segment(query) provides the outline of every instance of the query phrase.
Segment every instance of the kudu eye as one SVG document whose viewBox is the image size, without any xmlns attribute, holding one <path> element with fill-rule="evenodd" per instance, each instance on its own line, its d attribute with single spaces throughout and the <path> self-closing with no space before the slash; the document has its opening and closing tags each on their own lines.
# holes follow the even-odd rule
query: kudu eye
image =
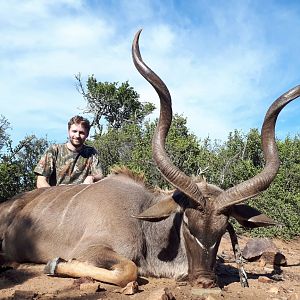
<svg viewBox="0 0 300 300">
<path fill-rule="evenodd" d="M 203 206 L 201 205 L 197 205 L 195 208 L 196 210 L 202 214 L 204 214 L 205 210 Z"/>
</svg>

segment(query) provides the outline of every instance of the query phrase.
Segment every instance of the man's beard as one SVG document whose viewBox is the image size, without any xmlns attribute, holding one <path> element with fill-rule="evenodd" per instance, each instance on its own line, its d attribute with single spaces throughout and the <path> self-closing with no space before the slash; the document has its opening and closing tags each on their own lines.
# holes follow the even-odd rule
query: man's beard
<svg viewBox="0 0 300 300">
<path fill-rule="evenodd" d="M 82 148 L 82 147 L 84 143 L 82 140 L 76 140 L 74 141 L 73 139 L 69 139 L 70 142 L 75 149 L 79 149 Z"/>
</svg>

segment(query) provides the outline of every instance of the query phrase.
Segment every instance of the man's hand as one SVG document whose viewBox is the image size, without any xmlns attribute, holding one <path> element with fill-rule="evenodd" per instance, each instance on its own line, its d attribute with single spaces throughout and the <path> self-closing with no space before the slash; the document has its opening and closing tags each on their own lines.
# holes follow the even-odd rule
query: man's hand
<svg viewBox="0 0 300 300">
<path fill-rule="evenodd" d="M 46 177 L 44 176 L 37 176 L 37 180 L 36 184 L 37 188 L 47 187 L 51 187 L 50 186 L 48 182 Z"/>
<path fill-rule="evenodd" d="M 90 184 L 94 183 L 94 176 L 90 175 L 86 177 L 83 183 L 84 184 Z"/>
<path fill-rule="evenodd" d="M 93 176 L 91 175 L 87 176 L 83 183 L 84 184 L 91 184 L 96 182 L 100 180 L 104 177 L 102 174 L 98 174 Z"/>
</svg>

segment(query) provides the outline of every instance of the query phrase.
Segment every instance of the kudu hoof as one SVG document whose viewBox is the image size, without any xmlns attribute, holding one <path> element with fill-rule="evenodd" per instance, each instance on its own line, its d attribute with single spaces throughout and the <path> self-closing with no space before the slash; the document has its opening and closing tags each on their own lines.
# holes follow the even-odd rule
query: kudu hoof
<svg viewBox="0 0 300 300">
<path fill-rule="evenodd" d="M 63 262 L 64 262 L 66 261 L 59 257 L 58 257 L 54 259 L 49 261 L 48 262 L 45 267 L 44 270 L 44 274 L 51 275 L 55 275 L 55 271 L 58 264 L 58 263 Z"/>
<path fill-rule="evenodd" d="M 205 278 L 199 278 L 195 280 L 194 280 L 191 282 L 192 286 L 196 286 L 200 288 L 208 289 L 209 288 L 213 288 L 217 287 L 217 283 L 216 280 Z"/>
</svg>

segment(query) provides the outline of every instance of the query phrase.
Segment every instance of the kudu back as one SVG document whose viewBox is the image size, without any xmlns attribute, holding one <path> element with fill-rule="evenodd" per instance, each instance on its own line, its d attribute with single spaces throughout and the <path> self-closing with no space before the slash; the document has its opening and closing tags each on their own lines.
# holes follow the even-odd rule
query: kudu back
<svg viewBox="0 0 300 300">
<path fill-rule="evenodd" d="M 279 160 L 275 140 L 275 125 L 277 117 L 282 108 L 300 95 L 300 86 L 295 87 L 277 99 L 269 108 L 262 127 L 262 144 L 266 164 L 261 173 L 225 191 L 204 181 L 197 182 L 176 167 L 170 160 L 165 150 L 165 141 L 172 119 L 171 97 L 167 88 L 161 79 L 143 62 L 139 49 L 140 30 L 135 36 L 132 47 L 133 60 L 137 69 L 155 89 L 160 99 L 160 118 L 152 141 L 153 158 L 159 170 L 164 177 L 175 189 L 174 193 L 166 194 L 149 190 L 142 181 L 135 178 L 127 169 L 119 169 L 99 182 L 91 185 L 77 185 L 61 186 L 39 189 L 19 195 L 0 205 L 0 233 L 2 253 L 6 259 L 21 262 L 47 263 L 46 269 L 47 273 L 65 275 L 77 277 L 88 276 L 98 280 L 122 286 L 137 279 L 138 274 L 145 276 L 152 276 L 186 278 L 193 284 L 204 287 L 211 287 L 216 285 L 215 267 L 218 248 L 222 237 L 227 229 L 232 235 L 232 227 L 227 220 L 231 215 L 243 225 L 251 227 L 273 225 L 275 222 L 255 209 L 241 203 L 265 190 L 271 183 L 275 177 L 279 167 Z"/>
</svg>

